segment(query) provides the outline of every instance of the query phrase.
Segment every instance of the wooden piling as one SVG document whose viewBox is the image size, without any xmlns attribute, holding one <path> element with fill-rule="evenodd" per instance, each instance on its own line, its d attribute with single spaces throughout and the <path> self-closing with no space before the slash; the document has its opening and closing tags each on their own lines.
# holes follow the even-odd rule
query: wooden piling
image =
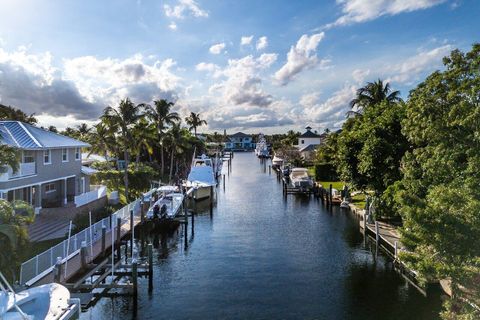
<svg viewBox="0 0 480 320">
<path fill-rule="evenodd" d="M 61 283 L 62 268 L 63 262 L 62 264 L 62 259 L 61 257 L 57 257 L 57 258 L 54 269 L 54 282 L 59 283 Z"/>
<path fill-rule="evenodd" d="M 396 240 L 394 243 L 394 257 L 396 261 L 398 257 L 398 243 Z"/>
<path fill-rule="evenodd" d="M 213 208 L 214 195 L 214 191 L 213 186 L 210 186 L 210 210 L 214 209 Z"/>
<path fill-rule="evenodd" d="M 132 210 L 130 210 L 130 232 L 131 236 L 130 243 L 130 255 L 133 259 L 133 255 L 134 239 L 134 211 Z"/>
<path fill-rule="evenodd" d="M 122 223 L 121 218 L 117 218 L 117 227 L 116 232 L 117 230 L 116 239 L 117 257 L 117 259 L 120 259 L 121 257 L 121 246 L 120 242 L 121 234 L 121 225 Z M 112 231 L 113 233 L 113 230 Z"/>
<path fill-rule="evenodd" d="M 269 165 L 269 176 L 271 173 L 271 165 Z"/>
<path fill-rule="evenodd" d="M 150 294 L 153 290 L 153 246 L 150 242 L 147 246 L 148 256 L 148 290 Z"/>
<path fill-rule="evenodd" d="M 333 187 L 331 183 L 329 186 L 329 205 L 332 206 L 333 194 L 333 189 L 332 191 Z"/>
<path fill-rule="evenodd" d="M 81 268 L 84 270 L 88 269 L 87 268 L 87 245 L 86 241 L 82 241 L 81 244 L 80 254 L 81 260 Z"/>
<path fill-rule="evenodd" d="M 106 227 L 104 224 L 102 227 L 102 233 L 101 237 L 102 237 L 101 247 L 102 257 L 105 257 L 106 255 Z"/>
<path fill-rule="evenodd" d="M 379 243 L 379 228 L 378 221 L 375 221 L 375 236 L 377 247 Z"/>
<path fill-rule="evenodd" d="M 223 174 L 222 176 L 223 184 L 223 188 L 225 192 L 225 174 Z"/>
<path fill-rule="evenodd" d="M 133 307 L 134 313 L 135 315 L 137 311 L 138 297 L 138 268 L 137 261 L 138 260 L 134 259 L 132 261 L 132 274 L 133 294 Z"/>
</svg>

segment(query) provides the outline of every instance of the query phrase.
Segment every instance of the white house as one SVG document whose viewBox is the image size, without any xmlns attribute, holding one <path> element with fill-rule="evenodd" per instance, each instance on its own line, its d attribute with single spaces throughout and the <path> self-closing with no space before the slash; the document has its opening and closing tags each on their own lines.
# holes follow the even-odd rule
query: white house
<svg viewBox="0 0 480 320">
<path fill-rule="evenodd" d="M 307 125 L 306 132 L 299 136 L 298 143 L 297 147 L 303 159 L 307 160 L 311 160 L 314 154 L 318 147 L 322 144 L 325 134 L 320 135 L 320 134 L 310 131 L 313 129 Z"/>
</svg>

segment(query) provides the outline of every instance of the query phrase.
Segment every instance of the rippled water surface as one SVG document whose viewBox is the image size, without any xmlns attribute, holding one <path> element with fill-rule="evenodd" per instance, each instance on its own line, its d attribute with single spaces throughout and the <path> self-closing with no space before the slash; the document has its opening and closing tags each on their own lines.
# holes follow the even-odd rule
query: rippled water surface
<svg viewBox="0 0 480 320">
<path fill-rule="evenodd" d="M 356 219 L 350 214 L 335 207 L 331 210 L 324 208 L 316 199 L 291 195 L 284 202 L 281 186 L 274 173 L 270 175 L 252 153 L 235 153 L 231 174 L 226 177 L 226 187 L 224 192 L 221 182 L 217 190 L 218 201 L 211 214 L 206 203 L 198 203 L 193 235 L 191 222 L 187 228 L 187 249 L 185 247 L 183 226 L 173 235 L 153 238 L 155 246 L 154 291 L 149 296 L 145 279 L 140 280 L 138 319 L 409 319 L 437 319 L 441 304 L 440 297 L 433 295 L 426 298 L 405 282 L 393 269 L 390 261 L 380 254 L 377 258 L 370 243 L 365 244 Z M 132 305 L 128 299 L 118 298 L 111 300 L 106 298 L 82 315 L 82 319 L 132 319 Z"/>
</svg>

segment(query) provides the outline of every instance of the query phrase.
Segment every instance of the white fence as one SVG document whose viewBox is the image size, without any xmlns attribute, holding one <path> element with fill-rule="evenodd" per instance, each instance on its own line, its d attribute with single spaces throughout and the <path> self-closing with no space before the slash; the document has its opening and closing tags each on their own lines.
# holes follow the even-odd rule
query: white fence
<svg viewBox="0 0 480 320">
<path fill-rule="evenodd" d="M 106 196 L 106 190 L 107 190 L 106 186 L 99 186 L 96 189 L 79 195 L 74 197 L 74 202 L 77 207 L 82 206 L 89 203 L 99 199 L 105 196 Z"/>
<path fill-rule="evenodd" d="M 138 199 L 131 203 L 106 218 L 79 232 L 71 237 L 68 249 L 68 239 L 65 240 L 53 247 L 25 262 L 21 264 L 20 277 L 20 284 L 23 285 L 42 274 L 47 273 L 53 268 L 58 257 L 60 257 L 64 263 L 67 257 L 79 253 L 82 241 L 86 241 L 87 246 L 101 239 L 102 227 L 105 226 L 107 232 L 117 226 L 117 218 L 121 218 L 122 225 L 130 220 L 130 210 L 133 210 L 136 216 L 140 215 L 140 205 L 141 199 Z M 149 196 L 156 190 L 152 190 L 144 194 L 144 198 Z"/>
</svg>

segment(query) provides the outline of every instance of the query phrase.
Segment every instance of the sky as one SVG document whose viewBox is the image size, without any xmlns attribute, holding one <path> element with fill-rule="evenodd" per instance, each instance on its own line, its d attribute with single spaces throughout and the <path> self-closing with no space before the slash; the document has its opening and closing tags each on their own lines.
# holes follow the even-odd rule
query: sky
<svg viewBox="0 0 480 320">
<path fill-rule="evenodd" d="M 53 125 L 60 129 L 82 123 L 94 124 L 106 106 L 117 106 L 120 100 L 128 97 L 135 103 L 151 103 L 158 98 L 175 102 L 175 109 L 183 118 L 191 112 L 198 112 L 209 124 L 198 131 L 280 133 L 292 129 L 299 132 L 308 125 L 319 131 L 340 128 L 357 89 L 368 82 L 380 79 L 390 82 L 393 89 L 400 90 L 403 98 L 433 71 L 442 69 L 442 58 L 456 48 L 466 52 L 480 38 L 480 0 L 335 0 L 292 1 L 222 0 L 0 0 L 0 103 L 17 107 L 28 113 L 35 113 L 41 126 Z"/>
</svg>

